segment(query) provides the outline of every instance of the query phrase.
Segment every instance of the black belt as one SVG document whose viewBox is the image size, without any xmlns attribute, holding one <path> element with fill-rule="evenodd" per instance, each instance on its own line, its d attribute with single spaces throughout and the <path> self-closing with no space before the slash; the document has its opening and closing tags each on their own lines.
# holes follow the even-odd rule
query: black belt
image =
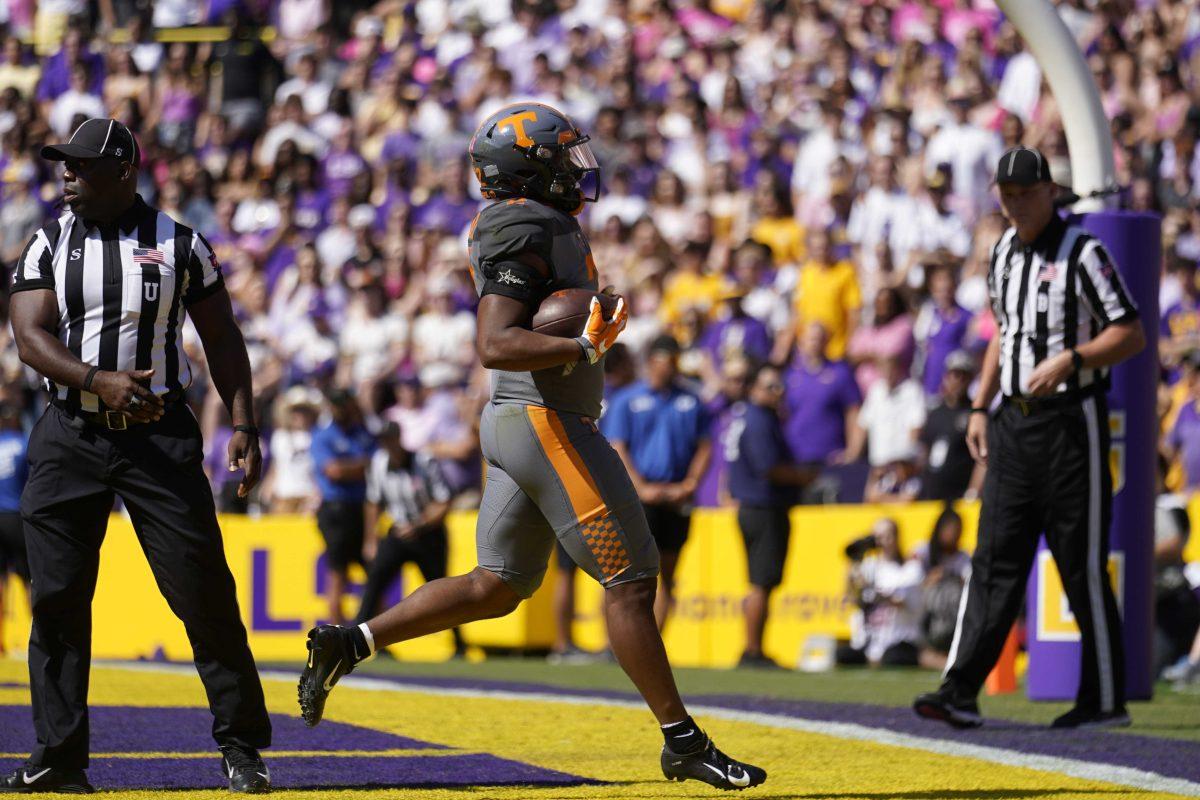
<svg viewBox="0 0 1200 800">
<path fill-rule="evenodd" d="M 137 419 L 123 412 L 111 410 L 100 412 L 91 412 L 69 407 L 66 402 L 56 398 L 52 398 L 50 404 L 69 415 L 90 424 L 112 431 L 124 431 L 130 427 L 156 421 Z M 164 412 L 173 404 L 176 398 L 164 397 Z"/>
<path fill-rule="evenodd" d="M 1055 410 L 1079 404 L 1085 400 L 1098 394 L 1093 388 L 1076 391 L 1070 391 L 1043 397 L 1004 396 L 1001 404 L 1012 405 L 1019 409 L 1023 415 L 1028 416 L 1045 411 Z"/>
</svg>

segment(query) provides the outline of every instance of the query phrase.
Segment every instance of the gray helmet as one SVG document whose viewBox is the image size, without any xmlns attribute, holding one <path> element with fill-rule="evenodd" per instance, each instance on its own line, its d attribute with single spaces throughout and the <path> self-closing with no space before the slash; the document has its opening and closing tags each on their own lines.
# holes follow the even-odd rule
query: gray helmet
<svg viewBox="0 0 1200 800">
<path fill-rule="evenodd" d="M 471 139 L 468 152 L 483 195 L 489 199 L 524 197 L 557 206 L 571 213 L 578 213 L 586 202 L 597 201 L 600 190 L 600 168 L 588 143 L 589 137 L 583 134 L 566 115 L 547 105 L 531 102 L 510 104 L 495 112 L 484 121 Z"/>
</svg>

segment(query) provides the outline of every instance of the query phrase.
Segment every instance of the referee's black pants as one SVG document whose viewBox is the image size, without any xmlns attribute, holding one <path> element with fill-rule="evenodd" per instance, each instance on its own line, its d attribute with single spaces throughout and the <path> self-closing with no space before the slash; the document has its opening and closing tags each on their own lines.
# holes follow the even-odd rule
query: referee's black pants
<svg viewBox="0 0 1200 800">
<path fill-rule="evenodd" d="M 123 499 L 159 587 L 173 612 L 183 621 L 214 718 L 213 735 L 219 745 L 234 744 L 257 748 L 269 746 L 271 728 L 257 671 L 238 608 L 233 577 L 226 562 L 209 483 L 202 469 L 202 439 L 196 419 L 181 403 L 175 403 L 158 422 L 130 426 L 126 431 L 108 431 L 50 406 L 34 426 L 28 448 L 30 474 L 20 502 L 30 566 L 33 621 L 28 657 L 33 716 L 38 741 L 30 762 L 32 766 L 86 769 L 89 755 L 88 692 L 91 646 L 91 605 L 96 583 L 101 545 L 116 494 Z M 129 625 L 138 625 L 138 610 L 130 609 Z"/>
<path fill-rule="evenodd" d="M 995 663 L 1024 598 L 1026 584 L 1042 531 L 1059 569 L 1070 606 L 1081 632 L 1082 654 L 1077 706 L 1106 712 L 1125 705 L 1124 658 L 1121 623 L 1107 571 L 1112 496 L 1107 405 L 1102 394 L 1070 404 L 1025 415 L 1018 404 L 1007 400 L 990 421 L 988 435 L 988 468 L 984 484 L 977 545 L 972 558 L 972 572 L 960 606 L 959 619 L 942 687 L 961 699 L 975 699 Z"/>
</svg>

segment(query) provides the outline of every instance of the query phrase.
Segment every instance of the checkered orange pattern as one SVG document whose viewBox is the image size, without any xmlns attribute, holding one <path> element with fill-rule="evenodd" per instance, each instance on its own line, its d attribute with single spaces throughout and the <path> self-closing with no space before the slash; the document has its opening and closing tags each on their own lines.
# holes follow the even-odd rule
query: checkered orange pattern
<svg viewBox="0 0 1200 800">
<path fill-rule="evenodd" d="M 606 579 L 617 576 L 631 565 L 628 555 L 619 535 L 616 521 L 606 512 L 581 526 L 581 533 L 590 551 L 596 559 L 601 572 Z"/>
</svg>

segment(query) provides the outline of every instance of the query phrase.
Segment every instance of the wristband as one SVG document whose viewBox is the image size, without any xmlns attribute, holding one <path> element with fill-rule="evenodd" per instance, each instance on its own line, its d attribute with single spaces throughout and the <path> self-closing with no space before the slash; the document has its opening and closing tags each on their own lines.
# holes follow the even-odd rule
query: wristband
<svg viewBox="0 0 1200 800">
<path fill-rule="evenodd" d="M 259 437 L 259 429 L 253 425 L 236 425 L 232 427 L 234 431 L 248 434 L 257 438 Z"/>
<path fill-rule="evenodd" d="M 92 383 L 95 375 L 100 369 L 98 365 L 93 365 L 88 371 L 82 384 L 82 389 L 85 391 L 91 392 Z"/>
<path fill-rule="evenodd" d="M 975 413 L 983 414 L 987 414 L 989 411 L 989 409 L 985 407 L 972 407 L 969 412 L 971 414 L 977 414 Z"/>
<path fill-rule="evenodd" d="M 592 353 L 595 349 L 593 344 L 585 336 L 581 336 L 574 339 L 581 349 L 581 356 L 580 361 L 585 361 L 589 363 L 595 363 L 592 358 Z"/>
<path fill-rule="evenodd" d="M 1081 354 L 1076 349 L 1070 349 L 1073 369 L 1076 374 L 1084 367 L 1084 360 Z"/>
</svg>

